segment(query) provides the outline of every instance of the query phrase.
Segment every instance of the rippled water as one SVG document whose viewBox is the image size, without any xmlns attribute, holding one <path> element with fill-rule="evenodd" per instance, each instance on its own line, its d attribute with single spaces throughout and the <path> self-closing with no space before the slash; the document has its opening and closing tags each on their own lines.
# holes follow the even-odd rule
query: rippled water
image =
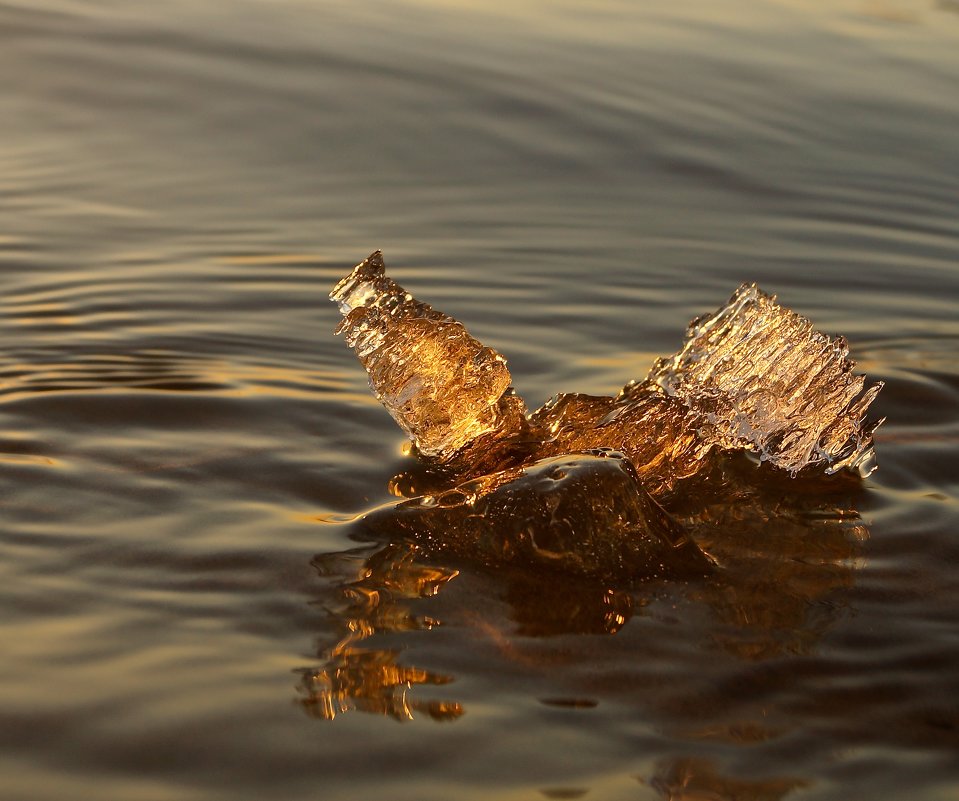
<svg viewBox="0 0 959 801">
<path fill-rule="evenodd" d="M 878 0 L 634 3 L 245 0 L 0 0 L 0 466 L 2 470 L 0 720 L 0 795 L 5 799 L 471 798 L 736 799 L 954 798 L 959 789 L 959 367 L 959 6 L 950 0 Z M 336 279 L 378 246 L 397 279 L 508 356 L 517 388 L 534 407 L 556 391 L 610 393 L 679 346 L 688 319 L 718 306 L 741 281 L 755 281 L 831 333 L 845 333 L 862 370 L 887 383 L 875 406 L 889 421 L 876 433 L 880 468 L 862 487 L 777 484 L 715 508 L 696 535 L 727 564 L 717 580 L 651 583 L 639 591 L 421 558 L 403 543 L 358 542 L 350 517 L 389 500 L 389 478 L 408 468 L 399 432 L 368 392 L 364 373 L 332 330 L 338 315 L 325 296 Z M 338 687 L 337 703 L 323 706 L 323 680 Z"/>
</svg>

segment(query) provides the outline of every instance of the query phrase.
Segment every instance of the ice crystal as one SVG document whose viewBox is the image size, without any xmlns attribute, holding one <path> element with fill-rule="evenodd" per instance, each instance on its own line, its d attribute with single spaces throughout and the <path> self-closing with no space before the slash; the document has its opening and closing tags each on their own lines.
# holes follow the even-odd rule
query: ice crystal
<svg viewBox="0 0 959 801">
<path fill-rule="evenodd" d="M 525 404 L 512 392 L 510 374 L 503 356 L 474 339 L 458 321 L 418 301 L 386 275 L 381 252 L 377 251 L 356 267 L 351 274 L 340 282 L 330 295 L 345 316 L 336 332 L 344 335 L 366 369 L 373 392 L 415 444 L 421 455 L 443 464 L 463 455 L 463 449 L 490 439 L 505 439 L 525 431 Z"/>
<path fill-rule="evenodd" d="M 775 297 L 761 292 L 755 284 L 743 284 L 719 311 L 696 320 L 688 327 L 685 345 L 675 356 L 657 361 L 646 378 L 670 397 L 677 398 L 691 411 L 690 422 L 696 426 L 699 437 L 724 449 L 751 449 L 776 466 L 794 474 L 804 468 L 822 465 L 830 473 L 849 466 L 865 473 L 872 468 L 873 432 L 879 423 L 865 424 L 865 413 L 881 387 L 880 383 L 865 389 L 865 376 L 855 374 L 845 338 L 832 339 L 814 329 L 810 321 L 776 303 Z"/>
</svg>

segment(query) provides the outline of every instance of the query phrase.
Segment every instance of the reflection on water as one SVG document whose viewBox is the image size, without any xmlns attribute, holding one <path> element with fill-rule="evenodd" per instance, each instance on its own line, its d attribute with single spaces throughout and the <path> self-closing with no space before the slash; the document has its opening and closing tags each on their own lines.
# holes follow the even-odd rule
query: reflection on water
<svg viewBox="0 0 959 801">
<path fill-rule="evenodd" d="M 330 720 L 351 709 L 386 715 L 398 720 L 412 719 L 415 711 L 436 720 L 454 720 L 463 713 L 459 703 L 444 701 L 422 701 L 409 697 L 413 688 L 420 685 L 443 685 L 452 681 L 452 677 L 398 664 L 401 649 L 375 648 L 363 643 L 375 634 L 430 629 L 440 623 L 435 619 L 413 615 L 403 601 L 410 599 L 435 595 L 445 584 L 456 576 L 456 570 L 417 564 L 415 546 L 401 544 L 384 548 L 363 559 L 362 551 L 318 556 L 313 563 L 322 575 L 343 581 L 343 571 L 354 579 L 336 584 L 335 591 L 340 597 L 340 605 L 329 608 L 329 629 L 342 635 L 336 643 L 320 652 L 321 668 L 301 670 L 301 703 L 309 715 Z"/>
<path fill-rule="evenodd" d="M 636 614 L 643 615 L 665 590 L 678 590 L 687 601 L 705 608 L 709 614 L 701 632 L 705 652 L 710 642 L 738 660 L 755 663 L 814 653 L 819 640 L 845 611 L 838 592 L 852 587 L 868 530 L 852 505 L 859 490 L 858 475 L 794 479 L 739 457 L 728 459 L 715 494 L 691 494 L 673 504 L 671 511 L 718 562 L 716 574 L 682 583 L 658 578 L 630 588 L 526 565 L 488 564 L 479 552 L 469 567 L 487 572 L 496 596 L 509 605 L 509 627 L 483 616 L 479 599 L 464 599 L 450 611 L 466 638 L 470 629 L 493 641 L 506 660 L 530 660 L 514 642 L 569 635 L 617 635 Z M 459 702 L 419 699 L 423 686 L 449 684 L 455 676 L 403 665 L 407 632 L 431 632 L 442 621 L 411 611 L 409 600 L 433 598 L 460 572 L 442 561 L 444 550 L 433 543 L 424 548 L 413 541 L 391 540 L 387 544 L 318 556 L 313 562 L 327 586 L 321 600 L 329 615 L 328 627 L 341 634 L 334 645 L 320 649 L 321 666 L 301 671 L 301 702 L 311 715 L 331 720 L 349 708 L 405 720 L 419 713 L 440 721 L 455 719 L 465 712 Z M 670 711 L 676 721 L 696 719 L 695 706 L 735 706 L 743 700 L 733 690 L 700 690 L 677 694 L 668 702 L 653 695 L 642 700 L 648 706 L 680 705 Z M 749 742 L 772 735 L 755 726 L 702 729 L 695 723 L 682 727 L 686 737 Z M 587 638 L 572 659 L 589 661 L 592 656 Z M 450 529 L 435 536 L 461 537 L 453 517 L 445 520 Z M 391 634 L 389 648 L 371 647 L 371 638 Z M 351 524 L 357 535 L 368 540 L 371 530 L 360 521 Z"/>
<path fill-rule="evenodd" d="M 789 654 L 800 655 L 812 653 L 819 639 L 844 610 L 834 599 L 852 586 L 868 531 L 854 506 L 859 490 L 856 478 L 841 476 L 832 485 L 825 479 L 796 480 L 791 488 L 788 479 L 763 470 L 764 483 L 747 483 L 741 468 L 727 487 L 733 491 L 729 498 L 712 503 L 688 522 L 694 537 L 724 565 L 716 581 L 703 583 L 692 591 L 692 596 L 709 605 L 722 627 L 715 636 L 722 648 L 745 660 L 765 660 Z"/>
</svg>

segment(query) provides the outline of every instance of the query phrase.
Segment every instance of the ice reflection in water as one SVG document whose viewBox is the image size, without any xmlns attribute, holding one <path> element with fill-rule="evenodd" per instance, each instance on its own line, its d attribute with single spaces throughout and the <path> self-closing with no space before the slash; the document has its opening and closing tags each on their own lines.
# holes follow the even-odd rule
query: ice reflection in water
<svg viewBox="0 0 959 801">
<path fill-rule="evenodd" d="M 706 578 L 678 581 L 668 576 L 652 576 L 641 582 L 609 582 L 601 578 L 566 574 L 542 564 L 531 568 L 484 562 L 482 551 L 466 562 L 464 552 L 431 547 L 431 543 L 399 538 L 368 547 L 317 557 L 314 564 L 329 586 L 323 595 L 338 642 L 319 651 L 320 665 L 301 671 L 301 702 L 310 714 L 330 719 L 350 708 L 405 719 L 420 716 L 449 721 L 462 715 L 465 708 L 454 700 L 419 699 L 426 685 L 448 684 L 456 677 L 406 665 L 402 647 L 374 648 L 368 641 L 375 635 L 394 635 L 390 642 L 403 641 L 410 632 L 431 632 L 441 621 L 411 609 L 411 600 L 433 598 L 460 575 L 453 562 L 485 577 L 487 593 L 509 605 L 509 621 L 502 621 L 479 597 L 446 606 L 444 622 L 452 622 L 469 640 L 478 635 L 493 642 L 505 660 L 529 665 L 551 657 L 548 638 L 563 635 L 616 635 L 635 617 L 655 608 L 660 594 L 676 591 L 708 615 L 701 634 L 738 661 L 761 663 L 786 655 L 812 655 L 820 638 L 843 613 L 843 606 L 832 601 L 836 591 L 852 586 L 862 543 L 869 532 L 854 508 L 857 482 L 829 480 L 805 484 L 803 492 L 786 493 L 786 481 L 769 468 L 736 458 L 724 465 L 722 490 L 726 500 L 692 499 L 673 505 L 673 516 L 718 560 L 718 571 Z M 720 686 L 705 690 L 699 684 L 664 694 L 652 688 L 638 699 L 654 717 L 665 717 L 683 736 L 701 740 L 756 741 L 783 733 L 774 710 L 765 710 L 751 725 L 702 723 L 744 705 L 736 687 Z M 443 516 L 451 542 L 461 535 L 456 526 L 471 527 L 469 506 Z M 562 658 L 587 665 L 596 657 L 592 638 L 586 637 Z M 376 533 L 364 520 L 352 524 L 354 536 L 367 540 Z M 585 683 L 576 698 L 589 699 L 594 688 Z M 773 685 L 779 680 L 774 671 L 767 679 Z M 692 645 L 710 651 L 705 642 Z"/>
<path fill-rule="evenodd" d="M 404 603 L 408 599 L 435 595 L 443 585 L 457 575 L 455 570 L 418 564 L 415 545 L 386 546 L 364 559 L 365 550 L 319 556 L 313 561 L 319 572 L 345 582 L 337 586 L 340 604 L 330 609 L 330 629 L 342 635 L 335 644 L 320 653 L 323 663 L 319 668 L 301 670 L 301 704 L 309 715 L 330 720 L 351 709 L 390 716 L 399 720 L 413 719 L 415 711 L 437 720 L 452 720 L 463 714 L 459 703 L 442 701 L 420 701 L 409 697 L 410 689 L 418 685 L 442 685 L 453 681 L 451 677 L 416 668 L 399 665 L 399 649 L 379 649 L 362 644 L 376 633 L 428 630 L 439 623 L 434 619 L 413 615 Z M 347 580 L 351 572 L 355 579 Z"/>
</svg>

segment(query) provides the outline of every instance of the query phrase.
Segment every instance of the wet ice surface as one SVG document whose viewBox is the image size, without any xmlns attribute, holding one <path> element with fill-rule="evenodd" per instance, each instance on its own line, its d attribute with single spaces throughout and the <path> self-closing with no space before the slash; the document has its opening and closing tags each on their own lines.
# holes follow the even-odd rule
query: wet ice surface
<svg viewBox="0 0 959 801">
<path fill-rule="evenodd" d="M 865 389 L 865 377 L 854 373 L 845 340 L 825 337 L 807 320 L 780 305 L 754 285 L 742 285 L 724 307 L 691 323 L 683 348 L 675 356 L 658 360 L 644 382 L 630 381 L 617 398 L 561 394 L 527 417 L 524 403 L 514 394 L 505 358 L 471 337 L 460 323 L 418 301 L 386 275 L 382 254 L 378 251 L 356 266 L 330 293 L 345 318 L 338 328 L 366 368 L 374 394 L 411 438 L 419 454 L 432 463 L 455 465 L 461 473 L 478 474 L 491 468 L 574 451 L 611 447 L 625 453 L 653 494 L 672 489 L 676 482 L 708 471 L 715 451 L 747 450 L 792 474 L 820 466 L 830 473 L 849 467 L 865 475 L 874 468 L 873 433 L 879 422 L 866 423 L 866 413 L 882 384 Z"/>
<path fill-rule="evenodd" d="M 525 431 L 525 407 L 511 392 L 511 377 L 502 356 L 473 339 L 459 322 L 414 299 L 386 275 L 382 256 L 378 251 L 362 262 L 338 284 L 330 295 L 345 316 L 336 333 L 343 333 L 368 372 L 373 393 L 415 443 L 422 455 L 443 464 L 455 459 L 465 464 L 474 461 L 488 438 L 498 443 Z"/>
<path fill-rule="evenodd" d="M 452 554 L 490 565 L 516 564 L 551 569 L 625 583 L 652 576 L 702 576 L 711 572 L 711 563 L 673 519 L 649 495 L 639 482 L 631 463 L 623 456 L 610 450 L 544 459 L 462 483 L 450 489 L 415 498 L 364 516 L 361 526 L 379 539 L 415 541 L 425 554 Z"/>
<path fill-rule="evenodd" d="M 707 573 L 709 561 L 648 493 L 670 503 L 681 490 L 687 499 L 722 489 L 737 501 L 723 479 L 725 461 L 737 452 L 749 451 L 789 474 L 859 468 L 864 475 L 874 464 L 872 436 L 878 423 L 865 423 L 866 412 L 881 385 L 864 390 L 865 378 L 854 373 L 844 340 L 831 340 L 753 285 L 743 285 L 722 308 L 691 323 L 681 352 L 656 362 L 645 381 L 628 383 L 617 398 L 562 394 L 528 416 L 513 391 L 505 359 L 470 336 L 461 324 L 415 299 L 386 275 L 382 254 L 378 251 L 359 264 L 330 294 L 345 317 L 339 328 L 366 368 L 375 395 L 412 439 L 415 449 L 428 465 L 454 468 L 444 487 L 441 475 L 438 491 L 367 516 L 365 526 L 383 537 L 418 541 L 426 552 L 458 552 L 486 563 L 529 562 L 621 582 L 674 573 Z"/>
</svg>

